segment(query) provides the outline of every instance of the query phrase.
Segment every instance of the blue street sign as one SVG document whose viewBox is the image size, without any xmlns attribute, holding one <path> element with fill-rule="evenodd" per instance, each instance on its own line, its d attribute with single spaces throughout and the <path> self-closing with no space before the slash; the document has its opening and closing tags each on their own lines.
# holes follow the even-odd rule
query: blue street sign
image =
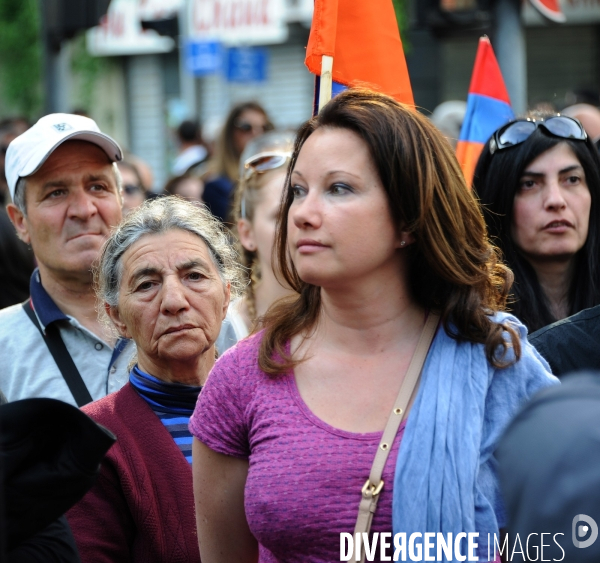
<svg viewBox="0 0 600 563">
<path fill-rule="evenodd" d="M 236 47 L 228 50 L 227 59 L 226 77 L 229 82 L 264 82 L 267 78 L 268 54 L 267 49 L 255 47 Z"/>
<path fill-rule="evenodd" d="M 187 71 L 196 76 L 202 76 L 219 72 L 222 67 L 222 61 L 223 57 L 221 44 L 216 41 L 205 42 L 195 41 L 188 41 L 185 45 L 185 64 Z"/>
</svg>

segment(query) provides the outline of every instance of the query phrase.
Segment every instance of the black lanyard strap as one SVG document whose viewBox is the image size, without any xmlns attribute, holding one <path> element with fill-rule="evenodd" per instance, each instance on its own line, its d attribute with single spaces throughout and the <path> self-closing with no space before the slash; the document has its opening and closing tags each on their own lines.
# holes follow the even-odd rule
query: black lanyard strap
<svg viewBox="0 0 600 563">
<path fill-rule="evenodd" d="M 58 327 L 53 324 L 49 324 L 46 328 L 44 332 L 32 307 L 30 298 L 21 305 L 25 312 L 32 322 L 38 329 L 44 340 L 78 406 L 81 407 L 93 401 L 93 400 L 79 372 L 60 335 Z"/>
</svg>

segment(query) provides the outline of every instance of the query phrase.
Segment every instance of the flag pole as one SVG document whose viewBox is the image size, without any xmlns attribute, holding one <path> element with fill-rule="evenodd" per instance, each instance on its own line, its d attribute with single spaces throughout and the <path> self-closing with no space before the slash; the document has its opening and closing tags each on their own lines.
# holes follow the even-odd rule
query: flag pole
<svg viewBox="0 0 600 563">
<path fill-rule="evenodd" d="M 332 77 L 333 57 L 326 55 L 322 55 L 321 70 L 319 88 L 319 95 L 318 112 L 331 100 L 332 94 Z"/>
</svg>

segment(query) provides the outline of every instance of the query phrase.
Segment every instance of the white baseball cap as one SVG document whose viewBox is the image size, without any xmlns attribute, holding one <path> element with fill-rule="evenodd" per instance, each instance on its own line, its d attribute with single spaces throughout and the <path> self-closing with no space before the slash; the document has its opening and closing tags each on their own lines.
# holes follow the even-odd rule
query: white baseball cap
<svg viewBox="0 0 600 563">
<path fill-rule="evenodd" d="M 5 163 L 5 173 L 11 197 L 13 200 L 17 182 L 20 177 L 27 177 L 38 171 L 54 150 L 64 142 L 68 140 L 80 140 L 92 143 L 103 149 L 109 159 L 113 162 L 122 160 L 122 151 L 118 144 L 109 136 L 101 132 L 95 121 L 91 119 L 80 115 L 56 113 L 47 115 L 39 119 L 37 123 L 12 141 L 7 148 Z"/>
</svg>

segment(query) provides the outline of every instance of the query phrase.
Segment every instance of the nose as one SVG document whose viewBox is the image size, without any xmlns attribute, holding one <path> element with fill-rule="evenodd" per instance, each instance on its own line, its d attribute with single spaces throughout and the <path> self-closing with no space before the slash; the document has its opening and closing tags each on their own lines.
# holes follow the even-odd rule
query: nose
<svg viewBox="0 0 600 563">
<path fill-rule="evenodd" d="M 78 219 L 82 221 L 87 221 L 98 212 L 93 196 L 84 189 L 80 188 L 75 190 L 70 194 L 70 198 L 68 210 L 69 218 Z"/>
<path fill-rule="evenodd" d="M 551 210 L 563 210 L 566 206 L 566 202 L 564 196 L 563 191 L 557 179 L 553 179 L 547 183 L 546 195 L 544 204 L 546 209 Z"/>
<path fill-rule="evenodd" d="M 189 309 L 189 303 L 186 294 L 186 290 L 179 276 L 175 275 L 168 275 L 163 279 L 161 306 L 161 313 L 168 315 L 176 315 Z"/>
<path fill-rule="evenodd" d="M 322 223 L 323 210 L 321 201 L 316 190 L 310 190 L 307 194 L 293 202 L 289 212 L 289 217 L 297 228 L 302 229 L 318 229 Z"/>
</svg>

